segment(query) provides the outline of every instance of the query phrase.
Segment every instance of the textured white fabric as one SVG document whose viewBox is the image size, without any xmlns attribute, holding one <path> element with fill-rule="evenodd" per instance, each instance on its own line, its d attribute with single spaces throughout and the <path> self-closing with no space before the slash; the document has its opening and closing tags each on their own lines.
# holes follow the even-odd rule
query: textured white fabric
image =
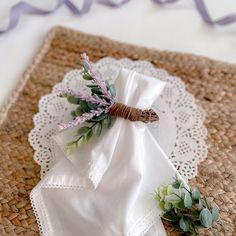
<svg viewBox="0 0 236 236">
<path fill-rule="evenodd" d="M 179 78 L 168 75 L 166 71 L 155 68 L 153 65 L 146 61 L 133 61 L 126 59 L 116 60 L 112 58 L 105 58 L 97 61 L 96 66 L 101 73 L 103 78 L 109 80 L 111 84 L 115 81 L 121 68 L 126 68 L 133 70 L 151 77 L 158 78 L 166 83 L 165 89 L 159 98 L 154 102 L 153 107 L 157 112 L 160 117 L 160 122 L 148 125 L 150 131 L 176 168 L 185 179 L 189 179 L 193 177 L 197 174 L 197 165 L 207 156 L 207 147 L 204 140 L 206 133 L 206 129 L 204 126 L 204 113 L 200 107 L 196 105 L 194 97 L 186 91 L 183 83 Z M 79 70 L 73 70 L 66 75 L 62 82 L 56 85 L 52 93 L 43 97 L 40 101 L 39 106 L 39 113 L 35 114 L 34 121 L 35 126 L 29 136 L 29 141 L 35 150 L 34 159 L 41 167 L 41 176 L 44 176 L 46 172 L 50 170 L 53 165 L 60 159 L 61 151 L 56 147 L 54 142 L 51 142 L 51 137 L 58 133 L 57 125 L 59 122 L 72 119 L 69 111 L 73 108 L 69 103 L 55 95 L 54 90 L 59 87 L 62 86 L 86 90 L 85 82 L 82 78 Z M 61 149 L 65 148 L 65 145 L 60 145 Z M 69 135 L 67 132 L 62 135 Z"/>
<path fill-rule="evenodd" d="M 160 220 L 158 207 L 151 194 L 161 184 L 171 182 L 176 175 L 180 176 L 155 139 L 146 124 L 139 122 L 131 122 L 117 117 L 112 127 L 99 138 L 94 138 L 92 142 L 87 143 L 83 148 L 67 158 L 62 150 L 59 160 L 44 177 L 31 193 L 32 203 L 41 227 L 41 234 L 46 235 L 55 235 L 112 236 L 119 236 L 123 235 L 134 236 L 153 235 L 154 230 L 159 235 L 166 235 Z M 116 83 L 118 101 L 133 106 L 143 108 L 151 107 L 160 95 L 165 85 L 162 81 L 126 70 L 122 70 Z M 53 139 L 59 147 L 65 145 L 63 133 Z M 159 227 L 154 226 L 155 222 Z"/>
</svg>

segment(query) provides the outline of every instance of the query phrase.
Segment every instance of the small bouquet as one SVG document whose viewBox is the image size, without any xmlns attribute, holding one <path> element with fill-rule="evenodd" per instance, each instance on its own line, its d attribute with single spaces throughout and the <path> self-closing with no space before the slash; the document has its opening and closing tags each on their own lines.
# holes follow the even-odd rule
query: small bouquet
<svg viewBox="0 0 236 236">
<path fill-rule="evenodd" d="M 59 130 L 62 130 L 78 126 L 85 122 L 88 122 L 84 127 L 79 127 L 76 139 L 67 144 L 67 152 L 70 153 L 74 147 L 80 147 L 84 142 L 89 140 L 95 133 L 99 137 L 105 125 L 108 129 L 111 124 L 111 117 L 120 117 L 132 121 L 139 121 L 147 123 L 157 121 L 159 118 L 157 114 L 151 109 L 142 110 L 138 108 L 134 108 L 118 102 L 116 100 L 116 90 L 114 84 L 110 84 L 107 80 L 103 80 L 100 74 L 89 61 L 89 58 L 85 53 L 81 55 L 82 59 L 82 75 L 83 79 L 90 82 L 87 86 L 91 93 L 79 92 L 75 91 L 72 89 L 61 89 L 57 91 L 58 95 L 63 98 L 66 98 L 69 103 L 77 105 L 76 109 L 71 112 L 73 119 L 71 122 L 58 124 Z"/>
<path fill-rule="evenodd" d="M 184 235 L 192 234 L 196 236 L 200 235 L 199 228 L 204 228 L 211 229 L 214 235 L 217 235 L 217 233 L 213 227 L 215 223 L 220 223 L 224 231 L 224 235 L 226 235 L 226 232 L 222 223 L 219 218 L 219 209 L 217 205 L 210 203 L 207 197 L 202 197 L 198 189 L 194 188 L 191 189 L 187 186 L 182 183 L 179 179 L 175 178 L 175 180 L 172 184 L 160 186 L 156 191 L 154 197 L 159 202 L 159 206 L 163 211 L 162 219 L 168 222 L 172 226 L 176 229 L 182 231 Z"/>
</svg>

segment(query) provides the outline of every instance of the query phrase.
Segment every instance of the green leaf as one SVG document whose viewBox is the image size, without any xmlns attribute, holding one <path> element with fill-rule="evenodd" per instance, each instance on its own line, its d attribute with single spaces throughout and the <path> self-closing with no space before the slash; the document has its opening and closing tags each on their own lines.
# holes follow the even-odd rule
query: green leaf
<svg viewBox="0 0 236 236">
<path fill-rule="evenodd" d="M 100 121 L 104 120 L 107 116 L 107 114 L 101 114 L 101 115 L 97 117 L 93 117 L 92 120 L 93 121 L 99 122 Z"/>
<path fill-rule="evenodd" d="M 90 127 L 86 126 L 84 126 L 80 128 L 79 127 L 78 134 L 81 134 L 82 135 L 87 133 L 90 129 Z"/>
<path fill-rule="evenodd" d="M 107 128 L 110 128 L 111 124 L 111 116 L 109 115 L 107 115 L 107 117 L 105 121 L 106 121 L 106 124 Z"/>
<path fill-rule="evenodd" d="M 192 193 L 192 197 L 195 201 L 199 200 L 200 196 L 200 190 L 199 192 L 198 188 L 193 188 L 192 192 L 190 193 Z"/>
<path fill-rule="evenodd" d="M 165 201 L 170 202 L 170 203 L 175 204 L 179 203 L 182 199 L 178 196 L 176 194 L 172 194 L 170 195 L 169 195 L 165 197 Z"/>
<path fill-rule="evenodd" d="M 68 96 L 67 99 L 69 103 L 74 104 L 79 104 L 80 103 L 80 99 L 72 96 Z"/>
<path fill-rule="evenodd" d="M 87 142 L 88 141 L 91 139 L 91 138 L 93 134 L 93 132 L 91 128 L 86 134 L 85 137 Z"/>
<path fill-rule="evenodd" d="M 178 216 L 174 215 L 169 212 L 168 212 L 164 214 L 163 214 L 161 218 L 170 222 L 173 222 L 178 221 L 179 217 L 178 219 Z"/>
<path fill-rule="evenodd" d="M 166 211 L 164 207 L 165 202 L 164 201 L 160 201 L 159 204 L 160 209 L 164 211 L 165 212 Z"/>
<path fill-rule="evenodd" d="M 83 79 L 86 80 L 93 80 L 93 79 L 90 75 L 86 73 L 87 74 L 83 74 Z"/>
<path fill-rule="evenodd" d="M 98 105 L 93 103 L 87 103 L 88 107 L 92 110 L 96 110 L 98 107 Z"/>
<path fill-rule="evenodd" d="M 83 111 L 83 112 L 87 112 L 91 110 L 90 109 L 89 106 L 88 106 L 86 101 L 81 100 L 79 104 L 80 104 L 80 106 Z"/>
<path fill-rule="evenodd" d="M 101 135 L 102 129 L 102 123 L 99 122 L 96 126 L 95 129 L 95 134 L 99 137 Z"/>
<path fill-rule="evenodd" d="M 205 208 L 201 211 L 200 216 L 200 221 L 202 225 L 206 228 L 210 228 L 212 225 L 212 215 L 210 211 L 206 208 Z"/>
<path fill-rule="evenodd" d="M 172 204 L 169 202 L 165 202 L 164 207 L 166 211 L 168 211 L 172 208 Z"/>
<path fill-rule="evenodd" d="M 179 189 L 181 185 L 181 183 L 177 178 L 174 183 L 172 185 L 174 188 Z"/>
<path fill-rule="evenodd" d="M 189 231 L 189 218 L 184 216 L 182 217 L 181 218 L 179 222 L 179 225 L 181 229 L 185 232 Z"/>
<path fill-rule="evenodd" d="M 109 86 L 109 90 L 113 98 L 116 96 L 116 90 L 114 84 L 113 84 Z"/>
<path fill-rule="evenodd" d="M 92 88 L 91 91 L 93 94 L 102 95 L 103 95 L 103 94 L 100 89 L 101 88 Z"/>
<path fill-rule="evenodd" d="M 89 88 L 95 88 L 99 89 L 99 86 L 97 85 L 85 85 Z"/>
<path fill-rule="evenodd" d="M 174 205 L 174 207 L 178 208 L 179 209 L 185 209 L 186 208 L 184 204 L 184 200 L 181 200 L 181 201 Z"/>
<path fill-rule="evenodd" d="M 80 116 L 84 113 L 81 107 L 79 107 L 75 110 L 76 116 Z"/>
<path fill-rule="evenodd" d="M 77 142 L 77 146 L 78 148 L 83 144 L 85 137 L 83 134 L 78 140 Z"/>
<path fill-rule="evenodd" d="M 191 208 L 192 204 L 192 199 L 189 193 L 190 192 L 185 192 L 184 201 L 184 206 L 187 208 Z"/>
<path fill-rule="evenodd" d="M 218 220 L 219 218 L 219 210 L 217 206 L 213 206 L 211 213 L 212 213 L 212 221 L 214 222 Z"/>
<path fill-rule="evenodd" d="M 73 149 L 73 146 L 77 143 L 74 141 L 70 141 L 72 142 L 67 143 L 66 148 L 66 154 L 69 155 L 70 155 Z"/>
<path fill-rule="evenodd" d="M 171 224 L 173 227 L 174 228 L 178 230 L 182 230 L 181 229 L 179 225 L 179 222 L 171 222 Z"/>
<path fill-rule="evenodd" d="M 75 111 L 71 111 L 71 115 L 72 117 L 76 117 L 77 115 Z"/>
</svg>

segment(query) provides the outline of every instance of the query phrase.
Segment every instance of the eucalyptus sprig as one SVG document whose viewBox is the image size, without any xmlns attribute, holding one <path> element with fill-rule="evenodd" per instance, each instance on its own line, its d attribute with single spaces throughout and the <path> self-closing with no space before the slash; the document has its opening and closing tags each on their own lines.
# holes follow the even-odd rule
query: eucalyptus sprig
<svg viewBox="0 0 236 236">
<path fill-rule="evenodd" d="M 88 93 L 74 91 L 73 89 L 60 89 L 57 91 L 59 96 L 63 98 L 66 98 L 68 102 L 76 106 L 74 110 L 71 113 L 73 120 L 72 122 L 58 124 L 59 129 L 62 130 L 69 128 L 72 128 L 86 122 L 86 126 L 79 127 L 76 137 L 76 139 L 68 143 L 67 144 L 67 153 L 70 154 L 74 147 L 80 147 L 84 142 L 89 140 L 95 134 L 100 137 L 103 128 L 105 125 L 108 129 L 111 124 L 111 115 L 109 114 L 109 110 L 114 103 L 116 94 L 115 86 L 111 84 L 106 80 L 104 81 L 96 70 L 90 62 L 88 57 L 86 54 L 82 54 L 82 61 L 81 65 L 83 70 L 81 71 L 83 79 L 89 82 L 86 86 L 88 87 L 90 92 Z"/>
<path fill-rule="evenodd" d="M 191 189 L 180 180 L 176 177 L 172 184 L 160 186 L 155 192 L 154 198 L 159 202 L 159 206 L 163 211 L 162 219 L 166 221 L 176 229 L 187 235 L 190 234 L 196 236 L 200 235 L 199 230 L 200 228 L 204 228 L 212 230 L 214 235 L 218 235 L 218 232 L 212 227 L 216 224 L 220 224 L 222 226 L 225 236 L 226 232 L 222 223 L 220 220 L 219 209 L 217 205 L 210 202 L 207 197 L 202 197 L 199 190 L 196 188 Z"/>
</svg>

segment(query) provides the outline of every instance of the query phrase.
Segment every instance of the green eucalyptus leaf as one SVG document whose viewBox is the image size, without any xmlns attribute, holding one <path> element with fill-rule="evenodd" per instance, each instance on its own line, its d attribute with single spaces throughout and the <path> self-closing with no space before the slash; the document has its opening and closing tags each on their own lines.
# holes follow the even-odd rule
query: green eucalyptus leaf
<svg viewBox="0 0 236 236">
<path fill-rule="evenodd" d="M 198 188 L 193 188 L 192 192 L 191 190 L 193 200 L 197 201 L 198 199 L 199 201 L 200 195 L 200 190 L 199 192 Z"/>
<path fill-rule="evenodd" d="M 104 120 L 107 116 L 107 114 L 101 114 L 101 115 L 97 117 L 93 117 L 92 120 L 93 121 L 98 122 Z"/>
<path fill-rule="evenodd" d="M 86 101 L 81 100 L 79 104 L 80 104 L 80 106 L 84 113 L 85 112 L 89 112 L 90 110 L 90 109 Z"/>
<path fill-rule="evenodd" d="M 184 206 L 187 208 L 191 208 L 192 204 L 192 199 L 189 192 L 186 191 L 184 197 Z"/>
<path fill-rule="evenodd" d="M 116 90 L 114 84 L 113 84 L 109 86 L 109 90 L 113 98 L 116 96 Z"/>
<path fill-rule="evenodd" d="M 159 204 L 160 209 L 165 212 L 166 211 L 164 207 L 165 203 L 164 201 L 160 201 Z"/>
<path fill-rule="evenodd" d="M 179 222 L 177 221 L 173 222 L 170 222 L 173 227 L 174 228 L 178 230 L 182 230 L 181 229 L 179 225 Z"/>
<path fill-rule="evenodd" d="M 77 115 L 75 111 L 71 111 L 71 115 L 72 117 L 76 117 Z"/>
<path fill-rule="evenodd" d="M 212 213 L 212 221 L 214 222 L 218 220 L 219 218 L 219 210 L 217 206 L 213 206 L 211 213 Z"/>
<path fill-rule="evenodd" d="M 76 111 L 75 109 L 76 116 L 80 116 L 84 113 L 81 107 L 77 107 Z"/>
<path fill-rule="evenodd" d="M 171 194 L 165 197 L 165 201 L 169 202 L 173 204 L 176 204 L 180 202 L 181 200 L 182 199 L 178 196 L 174 194 Z"/>
<path fill-rule="evenodd" d="M 181 186 L 181 181 L 177 179 L 175 179 L 174 183 L 172 185 L 173 188 L 179 189 Z"/>
<path fill-rule="evenodd" d="M 107 80 L 105 80 L 105 82 L 107 89 L 109 89 L 110 85 L 109 81 Z"/>
<path fill-rule="evenodd" d="M 72 96 L 67 96 L 67 99 L 69 103 L 74 104 L 79 104 L 80 103 L 80 99 Z"/>
<path fill-rule="evenodd" d="M 174 215 L 169 212 L 166 212 L 168 213 L 163 214 L 161 218 L 170 222 L 174 222 L 179 220 L 178 216 Z"/>
<path fill-rule="evenodd" d="M 88 141 L 91 139 L 91 138 L 93 134 L 93 130 L 91 129 L 86 133 L 85 137 L 87 142 Z"/>
<path fill-rule="evenodd" d="M 169 202 L 165 202 L 164 207 L 166 211 L 168 211 L 172 208 L 172 204 Z"/>
<path fill-rule="evenodd" d="M 92 110 L 96 110 L 98 107 L 98 105 L 94 103 L 87 103 L 88 107 Z"/>
<path fill-rule="evenodd" d="M 86 126 L 82 126 L 84 127 L 80 127 L 78 131 L 78 134 L 82 135 L 87 133 L 90 129 L 90 127 Z"/>
<path fill-rule="evenodd" d="M 83 79 L 86 80 L 93 80 L 93 79 L 89 74 L 85 73 L 84 75 L 83 73 Z"/>
<path fill-rule="evenodd" d="M 72 142 L 67 143 L 66 148 L 66 154 L 69 155 L 70 155 L 72 151 L 74 146 L 76 143 L 75 141 L 70 141 Z"/>
<path fill-rule="evenodd" d="M 101 88 L 92 88 L 91 91 L 93 94 L 102 95 L 103 95 L 103 94 L 100 89 Z"/>
<path fill-rule="evenodd" d="M 182 217 L 181 218 L 179 222 L 179 225 L 181 229 L 185 232 L 189 231 L 190 226 L 189 223 L 189 218 L 184 216 Z"/>
<path fill-rule="evenodd" d="M 212 225 L 212 215 L 210 211 L 206 208 L 205 208 L 201 211 L 200 216 L 200 221 L 202 225 L 206 228 L 210 228 Z"/>
<path fill-rule="evenodd" d="M 107 115 L 107 117 L 105 121 L 106 121 L 106 124 L 107 128 L 110 128 L 111 124 L 111 116 L 109 115 Z"/>
<path fill-rule="evenodd" d="M 178 208 L 179 209 L 185 209 L 186 208 L 184 204 L 184 200 L 181 200 L 181 201 L 174 205 L 174 207 Z"/>
<path fill-rule="evenodd" d="M 77 146 L 78 148 L 84 143 L 85 137 L 83 134 L 78 140 L 77 142 Z"/>
<path fill-rule="evenodd" d="M 102 129 L 102 123 L 99 122 L 96 126 L 95 129 L 95 134 L 99 137 L 101 135 Z"/>
</svg>

